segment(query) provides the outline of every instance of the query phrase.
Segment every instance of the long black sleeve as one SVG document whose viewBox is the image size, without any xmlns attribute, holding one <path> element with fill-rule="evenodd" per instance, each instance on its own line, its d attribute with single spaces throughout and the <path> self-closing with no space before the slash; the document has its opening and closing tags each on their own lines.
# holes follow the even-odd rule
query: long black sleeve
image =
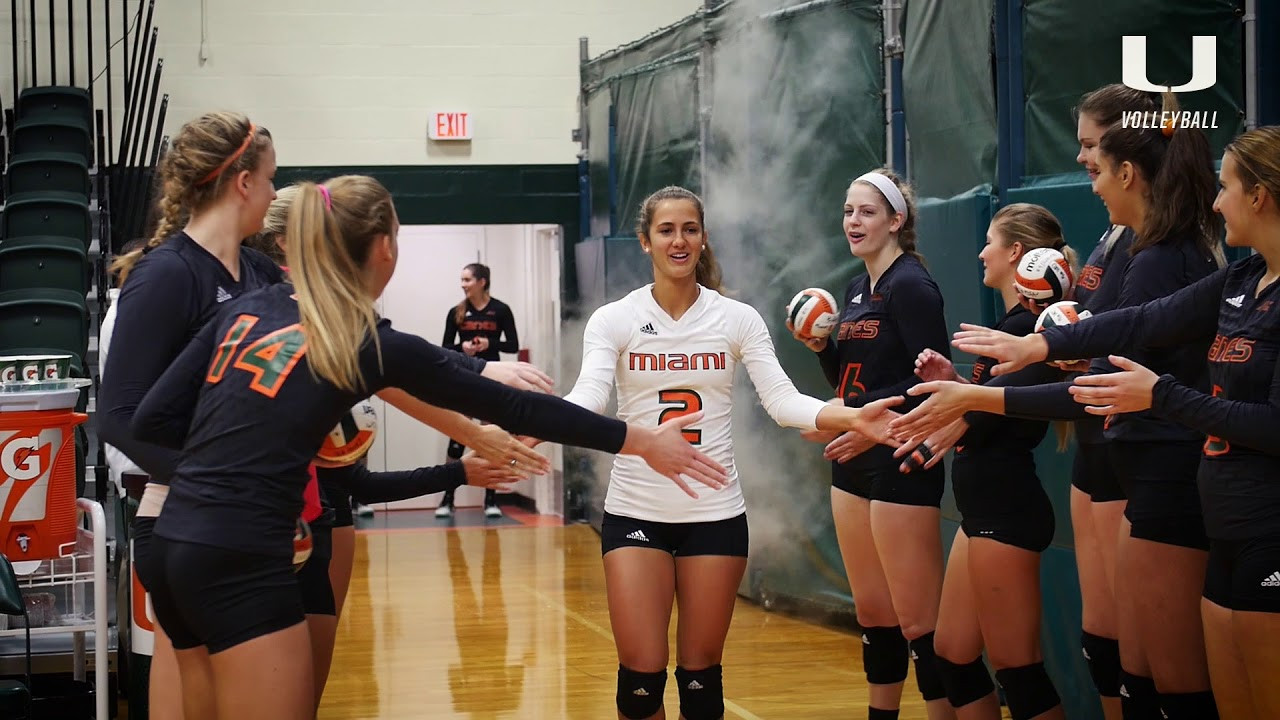
<svg viewBox="0 0 1280 720">
<path fill-rule="evenodd" d="M 1169 295 L 1138 305 L 1102 313 L 1075 324 L 1048 328 L 1043 334 L 1048 346 L 1048 360 L 1057 360 L 1118 354 L 1137 355 L 1142 348 L 1170 347 L 1213 338 L 1217 328 L 1218 312 L 1228 271 L 1224 268 Z"/>
<path fill-rule="evenodd" d="M 502 304 L 499 320 L 499 327 L 502 334 L 502 339 L 498 344 L 496 349 L 500 352 L 515 354 L 519 351 L 519 343 L 517 331 L 513 313 L 508 305 Z"/>
<path fill-rule="evenodd" d="M 1250 448 L 1271 455 L 1280 455 L 1280 391 L 1280 363 L 1277 362 L 1266 402 L 1250 402 L 1214 397 L 1179 383 L 1170 375 L 1161 376 L 1152 390 L 1153 411 L 1170 420 L 1234 444 Z"/>
<path fill-rule="evenodd" d="M 167 480 L 178 463 L 179 454 L 157 443 L 150 434 L 134 434 L 131 423 L 144 397 L 165 371 L 171 360 L 181 352 L 188 339 L 188 318 L 197 315 L 195 307 L 174 307 L 179 298 L 191 299 L 191 274 L 180 262 L 141 262 L 131 273 L 121 292 L 111 348 L 103 374 L 98 397 L 97 430 L 101 438 L 121 451 L 143 470 L 157 480 Z"/>
<path fill-rule="evenodd" d="M 456 308 L 450 308 L 446 316 L 444 335 L 442 340 L 441 347 L 456 351 L 461 352 L 461 346 L 456 319 Z"/>
<path fill-rule="evenodd" d="M 379 329 L 383 356 L 384 372 L 380 380 L 381 387 L 398 387 L 428 403 L 497 424 L 512 433 L 532 436 L 548 441 L 617 453 L 625 441 L 628 425 L 618 420 L 598 415 L 551 395 L 515 390 L 473 373 L 458 370 L 441 349 L 416 336 L 397 332 L 385 322 Z M 367 347 L 367 367 L 377 367 L 371 347 Z"/>
<path fill-rule="evenodd" d="M 365 504 L 392 502 L 413 498 L 432 493 L 452 490 L 467 483 L 463 463 L 455 461 L 440 465 L 419 468 L 409 471 L 372 472 L 361 462 L 343 468 L 325 470 L 358 501 Z"/>
<path fill-rule="evenodd" d="M 1005 391 L 1006 413 L 1002 416 L 979 412 L 970 412 L 965 414 L 965 419 L 969 426 L 965 439 L 965 444 L 984 444 L 992 432 L 997 432 L 1002 425 L 1003 417 L 1012 417 L 1032 420 L 1069 419 L 1047 417 L 1042 414 L 1031 415 L 1011 412 L 1008 406 L 1011 391 L 1036 389 L 1071 384 L 1054 382 L 1064 376 L 1062 371 L 1042 363 L 1037 363 L 1011 374 L 992 378 L 986 385 L 993 387 L 1004 387 Z M 1072 400 L 1071 405 L 1084 408 Z M 1081 408 L 1080 414 L 1085 414 Z"/>
<path fill-rule="evenodd" d="M 1018 387 L 1004 387 L 1005 415 L 1009 417 L 1037 420 L 1075 420 L 1091 417 L 1085 410 L 1086 406 L 1076 402 L 1069 392 L 1072 382 L 1068 381 Z M 1035 365 L 1047 367 L 1040 363 Z"/>
<path fill-rule="evenodd" d="M 191 426 L 201 388 L 210 369 L 218 323 L 214 321 L 205 326 L 190 342 L 143 398 L 133 415 L 130 429 L 133 436 L 146 437 L 154 444 L 174 451 L 182 449 Z M 180 453 L 172 452 L 174 468 Z"/>
</svg>

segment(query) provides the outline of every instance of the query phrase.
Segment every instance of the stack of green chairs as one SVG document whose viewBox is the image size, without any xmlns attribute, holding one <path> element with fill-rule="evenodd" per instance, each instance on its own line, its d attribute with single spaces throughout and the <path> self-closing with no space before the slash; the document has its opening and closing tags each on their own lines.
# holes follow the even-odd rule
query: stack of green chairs
<svg viewBox="0 0 1280 720">
<path fill-rule="evenodd" d="M 88 90 L 61 85 L 25 89 L 17 99 L 8 161 L 3 180 L 5 206 L 0 214 L 0 354 L 71 354 L 73 376 L 90 377 L 87 366 L 90 315 L 86 298 L 92 284 L 93 268 L 92 258 L 91 169 L 94 163 L 92 102 Z M 78 484 L 83 483 L 87 438 L 81 425 L 77 433 Z M 77 410 L 87 409 L 89 388 L 82 391 Z"/>
</svg>

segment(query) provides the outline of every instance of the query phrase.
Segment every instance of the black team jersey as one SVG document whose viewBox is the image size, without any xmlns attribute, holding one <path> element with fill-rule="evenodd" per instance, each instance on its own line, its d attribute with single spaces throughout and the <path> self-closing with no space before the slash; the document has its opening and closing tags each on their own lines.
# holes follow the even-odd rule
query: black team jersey
<svg viewBox="0 0 1280 720">
<path fill-rule="evenodd" d="M 1255 295 L 1257 285 L 1267 269 L 1263 257 L 1252 255 L 1172 295 L 1141 306 L 1107 313 L 1074 326 L 1045 330 L 1050 359 L 1109 353 L 1124 354 L 1136 347 L 1207 347 L 1210 392 L 1190 387 L 1170 375 L 1163 374 L 1154 387 L 1152 413 L 1206 436 L 1198 479 L 1207 533 L 1213 539 L 1236 540 L 1280 533 L 1280 379 L 1280 290 L 1274 282 Z"/>
<path fill-rule="evenodd" d="M 986 413 L 970 412 L 964 416 L 970 427 L 958 443 L 955 459 L 956 463 L 971 462 L 987 455 L 1022 461 L 1034 471 L 1033 453 L 1045 435 L 1048 425 L 1047 420 L 1021 419 Z M 995 378 L 991 377 L 991 368 L 999 362 L 986 356 L 975 359 L 970 382 L 980 385 L 995 385 L 1011 387 L 1034 385 L 1057 381 L 1063 376 L 1062 372 L 1044 363 L 1038 363 L 1008 375 Z M 993 328 L 1017 337 L 1033 333 L 1037 317 L 1021 305 L 1016 305 Z"/>
<path fill-rule="evenodd" d="M 1132 229 L 1122 226 L 1111 226 L 1099 241 L 1082 268 L 1074 290 L 1074 298 L 1081 308 L 1095 315 L 1116 308 L 1119 301 L 1122 281 L 1131 257 L 1130 250 L 1135 237 Z M 1093 444 L 1104 442 L 1104 418 L 1088 415 L 1074 422 L 1078 442 Z M 1095 374 L 1114 372 L 1115 368 L 1104 358 L 1094 358 L 1090 364 L 1090 373 Z M 1112 242 L 1111 237 L 1113 233 L 1119 233 Z"/>
<path fill-rule="evenodd" d="M 819 357 L 826 378 L 848 407 L 857 407 L 884 398 L 902 394 L 920 380 L 914 373 L 916 359 L 921 351 L 930 348 L 949 358 L 950 348 L 943 312 L 943 299 L 939 288 L 918 258 L 904 252 L 883 272 L 873 293 L 869 274 L 864 273 L 854 278 L 846 290 L 840 323 Z M 856 472 L 899 465 L 890 447 L 878 445 L 845 463 L 833 463 L 834 472 Z M 904 406 L 895 409 L 905 412 L 925 399 L 908 397 Z"/>
<path fill-rule="evenodd" d="M 215 322 L 203 329 L 161 377 L 139 407 L 133 422 L 134 432 L 169 448 L 183 448 L 173 485 L 154 532 L 164 538 L 253 553 L 290 556 L 296 518 L 302 508 L 302 492 L 308 478 L 307 467 L 325 437 L 357 400 L 387 387 L 398 387 L 426 402 L 501 425 L 511 432 L 616 453 L 625 441 L 626 425 L 619 420 L 599 416 L 553 396 L 515 390 L 459 367 L 453 354 L 415 336 L 394 331 L 385 319 L 378 323 L 381 361 L 371 340 L 362 346 L 358 362 L 367 387 L 354 394 L 314 377 L 308 365 L 305 336 L 291 285 L 280 284 L 233 300 Z"/>
<path fill-rule="evenodd" d="M 489 343 L 486 350 L 476 355 L 486 360 L 496 361 L 500 359 L 499 352 L 517 353 L 519 349 L 518 337 L 513 315 L 508 305 L 492 297 L 483 310 L 478 310 L 467 299 L 465 313 L 461 324 L 456 321 L 456 308 L 451 308 L 447 316 L 442 346 L 462 352 L 462 344 L 480 336 L 485 337 Z"/>
<path fill-rule="evenodd" d="M 1115 307 L 1121 308 L 1136 306 L 1171 294 L 1207 276 L 1217 269 L 1215 262 L 1190 240 L 1164 242 L 1144 249 L 1131 257 L 1125 267 Z M 1080 419 L 1086 415 L 1068 392 L 1069 382 L 1005 391 L 1006 414 L 1018 417 L 1065 419 Z M 1191 387 L 1207 388 L 1203 358 L 1206 344 L 1158 348 L 1134 347 L 1130 358 L 1160 374 L 1170 374 Z M 1197 434 L 1184 427 L 1147 412 L 1109 417 L 1104 424 L 1106 440 L 1129 442 L 1196 442 Z M 1089 372 L 1114 371 L 1108 364 L 1095 361 Z M 1092 318 L 1078 324 L 1092 323 Z"/>
<path fill-rule="evenodd" d="M 107 366 L 103 369 L 98 398 L 98 433 L 103 440 L 121 450 L 156 482 L 166 484 L 178 462 L 179 452 L 135 438 L 129 425 L 139 404 L 164 371 L 198 332 L 216 315 L 222 304 L 248 291 L 281 282 L 284 276 L 278 266 L 263 254 L 246 247 L 241 249 L 238 281 L 234 279 L 220 260 L 181 231 L 144 255 L 129 274 L 118 299 L 119 307 Z"/>
</svg>

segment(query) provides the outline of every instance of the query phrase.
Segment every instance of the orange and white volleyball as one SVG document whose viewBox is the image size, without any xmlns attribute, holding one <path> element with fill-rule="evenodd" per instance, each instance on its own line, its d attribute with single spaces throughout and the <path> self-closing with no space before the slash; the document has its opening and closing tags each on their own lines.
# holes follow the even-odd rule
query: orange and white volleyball
<svg viewBox="0 0 1280 720">
<path fill-rule="evenodd" d="M 1024 254 L 1019 263 L 1015 273 L 1014 284 L 1018 292 L 1025 297 L 1042 305 L 1058 302 L 1066 298 L 1074 282 L 1070 266 L 1064 254 L 1054 248 L 1036 248 Z"/>
<path fill-rule="evenodd" d="M 829 336 L 838 321 L 838 311 L 835 299 L 828 291 L 820 288 L 806 288 L 795 295 L 787 306 L 787 316 L 796 332 L 803 338 L 825 338 Z"/>
<path fill-rule="evenodd" d="M 1082 308 L 1074 301 L 1060 301 L 1049 306 L 1042 311 L 1037 318 L 1035 326 L 1035 332 L 1040 332 L 1047 328 L 1074 324 L 1091 316 L 1090 312 Z"/>
<path fill-rule="evenodd" d="M 325 438 L 313 462 L 316 466 L 327 468 L 343 467 L 354 463 L 366 454 L 373 443 L 376 435 L 378 423 L 375 408 L 365 399 L 356 404 L 351 410 Z"/>
</svg>

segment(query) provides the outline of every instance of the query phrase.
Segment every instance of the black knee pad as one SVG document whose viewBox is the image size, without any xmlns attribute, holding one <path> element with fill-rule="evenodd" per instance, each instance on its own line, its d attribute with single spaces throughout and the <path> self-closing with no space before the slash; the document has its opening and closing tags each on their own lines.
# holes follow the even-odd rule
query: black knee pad
<svg viewBox="0 0 1280 720">
<path fill-rule="evenodd" d="M 461 459 L 466 448 L 455 440 L 450 440 L 447 449 L 447 458 L 451 460 L 457 460 Z"/>
<path fill-rule="evenodd" d="M 1209 690 L 1189 693 L 1159 693 L 1159 702 L 1165 718 L 1169 720 L 1219 720 L 1220 716 L 1217 709 L 1214 694 Z"/>
<path fill-rule="evenodd" d="M 1162 713 L 1159 706 L 1159 698 L 1152 678 L 1131 674 L 1122 668 L 1120 693 L 1123 716 L 1126 720 L 1162 720 Z"/>
<path fill-rule="evenodd" d="M 965 664 L 955 664 L 942 657 L 936 658 L 939 673 L 946 691 L 946 695 L 953 708 L 960 708 L 983 698 L 994 692 L 994 686 L 988 670 L 980 655 L 977 659 Z"/>
<path fill-rule="evenodd" d="M 861 637 L 864 670 L 869 684 L 895 684 L 903 681 L 907 678 L 909 657 L 908 644 L 899 627 L 870 627 L 863 629 Z"/>
<path fill-rule="evenodd" d="M 1060 705 L 1060 698 L 1042 663 L 1036 663 L 1031 665 L 997 670 L 996 677 L 1005 693 L 1007 703 L 1013 720 L 1024 720 L 1032 718 Z"/>
<path fill-rule="evenodd" d="M 719 720 L 724 714 L 722 674 L 722 666 L 717 664 L 701 670 L 690 670 L 677 666 L 675 673 L 679 695 L 681 715 L 688 720 Z"/>
<path fill-rule="evenodd" d="M 911 657 L 915 664 L 918 688 L 923 698 L 926 702 L 947 697 L 947 692 L 939 671 L 933 645 L 934 633 L 931 632 L 909 642 Z"/>
<path fill-rule="evenodd" d="M 1102 697 L 1120 697 L 1120 660 L 1119 645 L 1116 639 L 1106 638 L 1083 631 L 1081 641 L 1082 652 L 1095 686 Z"/>
<path fill-rule="evenodd" d="M 642 720 L 656 714 L 663 705 L 663 699 L 667 677 L 666 670 L 650 673 L 638 672 L 619 664 L 616 702 L 618 711 L 625 717 L 634 720 Z"/>
</svg>

